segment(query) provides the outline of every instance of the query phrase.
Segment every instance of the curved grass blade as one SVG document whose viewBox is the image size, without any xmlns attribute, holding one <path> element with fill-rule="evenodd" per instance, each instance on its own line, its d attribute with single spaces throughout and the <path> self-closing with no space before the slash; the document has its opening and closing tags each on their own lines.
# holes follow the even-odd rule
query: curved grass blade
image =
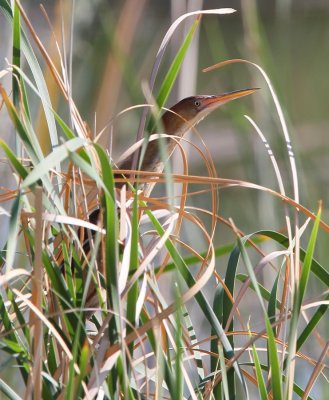
<svg viewBox="0 0 329 400">
<path fill-rule="evenodd" d="M 311 264 L 311 272 L 327 286 L 329 286 L 329 274 L 323 266 L 317 261 L 313 257 Z M 289 246 L 289 239 L 284 235 L 278 232 L 267 230 L 262 230 L 254 233 L 254 235 L 261 235 L 266 236 L 273 239 L 287 249 Z M 302 248 L 300 248 L 300 257 L 301 261 L 305 262 L 306 251 Z"/>
<path fill-rule="evenodd" d="M 233 13 L 236 11 L 231 8 L 221 8 L 223 9 L 203 10 L 199 10 L 184 14 L 174 21 L 166 33 L 164 37 L 157 53 L 155 61 L 152 69 L 151 76 L 149 82 L 149 88 L 152 93 L 154 86 L 159 68 L 166 48 L 168 44 L 170 39 L 175 31 L 182 21 L 191 16 L 199 15 L 204 14 L 218 14 L 216 15 Z M 148 109 L 144 109 L 141 117 L 136 139 L 136 142 L 140 141 L 143 137 L 143 133 L 145 128 L 146 119 L 148 114 Z M 132 170 L 137 166 L 138 155 L 138 151 L 133 161 Z"/>
<path fill-rule="evenodd" d="M 178 51 L 172 63 L 169 68 L 165 77 L 161 85 L 159 92 L 157 96 L 157 104 L 159 108 L 163 107 L 171 91 L 185 57 L 187 51 L 190 45 L 196 30 L 199 24 L 201 19 L 201 15 L 197 16 Z"/>
</svg>

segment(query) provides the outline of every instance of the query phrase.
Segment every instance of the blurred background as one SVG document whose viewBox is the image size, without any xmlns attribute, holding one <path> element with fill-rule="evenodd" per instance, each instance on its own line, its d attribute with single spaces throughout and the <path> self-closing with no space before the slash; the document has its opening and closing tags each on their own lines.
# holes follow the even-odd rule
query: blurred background
<svg viewBox="0 0 329 400">
<path fill-rule="evenodd" d="M 171 23 L 183 13 L 196 10 L 229 7 L 235 8 L 238 12 L 228 15 L 205 15 L 200 24 L 179 77 L 166 106 L 169 107 L 185 96 L 197 94 L 213 94 L 251 87 L 260 87 L 260 91 L 251 96 L 229 104 L 212 114 L 197 127 L 214 159 L 218 176 L 249 181 L 278 190 L 271 163 L 262 143 L 244 114 L 251 116 L 257 123 L 269 142 L 279 163 L 287 194 L 292 196 L 291 178 L 285 143 L 273 102 L 265 82 L 256 68 L 242 64 L 229 65 L 219 70 L 203 73 L 202 69 L 215 63 L 234 58 L 243 58 L 259 64 L 268 74 L 277 93 L 286 118 L 297 163 L 301 203 L 315 213 L 319 199 L 324 201 L 323 219 L 328 222 L 329 163 L 329 2 L 325 0 L 275 0 L 267 1 L 245 0 L 237 1 L 133 0 L 49 1 L 44 3 L 52 28 L 48 24 L 37 2 L 25 2 L 24 7 L 38 34 L 53 59 L 60 69 L 54 34 L 69 65 L 72 56 L 72 70 L 69 74 L 74 99 L 81 114 L 95 136 L 105 127 L 102 142 L 115 159 L 135 141 L 141 110 L 129 111 L 115 121 L 112 131 L 108 126 L 110 119 L 125 108 L 145 102 L 142 87 L 142 82 L 148 82 L 157 51 Z M 280 201 L 260 192 L 236 188 L 220 190 L 219 213 L 226 218 L 232 217 L 238 227 L 247 234 L 262 229 L 284 229 L 284 215 Z M 155 96 L 172 60 L 195 18 L 190 17 L 176 30 L 167 48 L 154 88 Z M 2 13 L 0 19 L 0 72 L 7 67 L 6 59 L 11 60 L 11 31 Z M 67 105 L 61 96 L 47 68 L 43 66 L 53 105 L 63 117 L 67 116 Z M 31 92 L 33 119 L 46 153 L 49 145 L 44 134 L 45 124 L 38 99 Z M 14 147 L 14 133 L 3 106 L 0 111 L 0 136 Z M 196 153 L 188 145 L 190 174 L 203 175 L 204 165 Z M 10 168 L 3 161 L 0 165 L 0 185 L 6 188 L 15 186 Z M 230 231 L 221 226 L 216 237 L 216 245 L 231 242 L 235 239 Z M 190 204 L 210 209 L 210 194 L 190 198 Z M 323 262 L 329 255 L 325 239 L 320 236 L 317 255 Z M 1 246 L 5 242 L 8 217 L 1 214 Z M 190 237 L 197 250 L 204 250 L 203 237 Z M 3 77 L 0 81 L 10 93 L 11 80 Z M 217 267 L 219 273 L 225 274 L 226 262 L 221 260 Z M 181 171 L 180 159 L 176 155 L 174 170 Z M 189 137 L 194 143 L 201 143 L 193 133 Z M 2 203 L 3 207 L 10 211 L 10 203 Z M 186 228 L 184 235 L 191 235 Z M 42 59 L 37 49 L 37 56 Z"/>
</svg>

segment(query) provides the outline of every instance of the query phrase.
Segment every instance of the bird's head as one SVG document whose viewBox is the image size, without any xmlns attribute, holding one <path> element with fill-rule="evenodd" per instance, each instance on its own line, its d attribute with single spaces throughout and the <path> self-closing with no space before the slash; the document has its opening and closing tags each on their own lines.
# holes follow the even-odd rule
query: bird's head
<svg viewBox="0 0 329 400">
<path fill-rule="evenodd" d="M 198 124 L 201 120 L 214 110 L 226 103 L 239 98 L 250 94 L 257 90 L 255 87 L 250 89 L 245 89 L 226 93 L 219 95 L 198 95 L 189 97 L 182 100 L 175 105 L 163 115 L 162 120 L 164 127 L 165 133 L 181 136 L 194 126 Z"/>
</svg>

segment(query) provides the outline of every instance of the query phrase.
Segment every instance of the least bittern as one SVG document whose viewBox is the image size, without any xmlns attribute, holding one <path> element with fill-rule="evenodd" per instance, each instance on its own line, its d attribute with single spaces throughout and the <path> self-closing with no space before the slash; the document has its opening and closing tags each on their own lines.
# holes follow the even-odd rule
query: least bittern
<svg viewBox="0 0 329 400">
<path fill-rule="evenodd" d="M 213 111 L 226 103 L 252 93 L 258 89 L 252 88 L 216 95 L 201 95 L 189 97 L 182 100 L 176 104 L 162 115 L 161 120 L 164 133 L 168 135 L 165 139 L 165 144 L 167 157 L 170 157 L 177 143 L 177 139 L 182 138 L 186 132 L 199 123 L 205 117 Z M 157 172 L 161 172 L 163 168 L 163 161 L 158 140 L 154 140 L 148 142 L 141 164 L 140 171 Z M 95 307 L 98 303 L 95 288 L 92 284 L 89 289 L 86 303 L 86 307 Z M 124 170 L 130 170 L 133 162 L 134 152 L 117 164 L 119 169 Z M 98 208 L 90 216 L 90 221 L 97 224 L 100 214 Z M 90 251 L 90 244 L 88 239 L 84 244 L 84 250 L 87 255 Z M 120 188 L 125 184 L 118 181 L 115 187 Z M 102 271 L 102 263 L 99 256 L 98 258 L 100 271 Z M 170 140 L 171 135 L 176 137 L 176 140 Z M 116 174 L 116 179 L 123 176 L 119 174 Z M 91 315 L 88 311 L 87 315 Z"/>
</svg>

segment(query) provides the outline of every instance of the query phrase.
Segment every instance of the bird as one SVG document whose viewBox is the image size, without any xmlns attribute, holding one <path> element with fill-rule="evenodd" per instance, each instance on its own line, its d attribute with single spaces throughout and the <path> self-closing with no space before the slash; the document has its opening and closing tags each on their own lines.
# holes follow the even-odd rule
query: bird
<svg viewBox="0 0 329 400">
<path fill-rule="evenodd" d="M 255 92 L 259 88 L 247 88 L 249 89 L 238 90 L 217 95 L 196 95 L 185 98 L 163 113 L 161 120 L 161 124 L 163 131 L 166 135 L 164 144 L 167 160 L 171 156 L 179 140 L 191 129 L 196 126 L 199 122 L 212 112 L 224 104 Z M 158 140 L 152 140 L 147 143 L 145 151 L 141 161 L 139 171 L 156 172 L 162 172 L 164 165 L 164 160 Z M 117 163 L 117 169 L 122 170 L 131 170 L 134 161 L 135 151 L 141 151 L 138 148 Z M 99 305 L 95 287 L 92 283 L 88 290 L 86 305 L 87 310 L 96 307 Z M 99 224 L 100 216 L 100 209 L 98 208 L 89 215 L 89 222 L 95 224 Z M 85 239 L 83 246 L 84 252 L 88 255 L 91 249 L 90 237 L 85 230 L 83 236 Z M 121 179 L 120 181 L 116 180 L 116 189 L 120 189 L 127 183 Z M 98 256 L 99 271 L 102 272 L 103 268 L 101 259 Z M 114 178 L 123 178 L 121 173 L 115 171 Z M 87 319 L 89 319 L 94 312 L 86 311 Z M 148 192 L 145 185 L 143 189 L 144 195 Z M 170 138 L 174 136 L 175 140 Z"/>
<path fill-rule="evenodd" d="M 198 95 L 187 97 L 180 101 L 164 113 L 161 118 L 161 124 L 163 131 L 167 135 L 165 146 L 165 153 L 169 159 L 177 144 L 177 138 L 182 138 L 186 132 L 194 127 L 212 112 L 224 104 L 255 92 L 259 88 L 250 88 L 248 89 L 238 90 L 217 95 Z M 148 142 L 141 164 L 140 171 L 157 172 L 162 172 L 164 164 L 160 149 L 159 140 L 153 140 Z M 125 158 L 119 161 L 117 165 L 118 169 L 125 170 L 131 169 L 135 152 L 133 152 Z M 119 189 L 125 182 L 119 182 L 115 185 Z M 176 140 L 170 139 L 170 136 L 176 137 Z M 120 176 L 116 173 L 116 177 Z"/>
</svg>

